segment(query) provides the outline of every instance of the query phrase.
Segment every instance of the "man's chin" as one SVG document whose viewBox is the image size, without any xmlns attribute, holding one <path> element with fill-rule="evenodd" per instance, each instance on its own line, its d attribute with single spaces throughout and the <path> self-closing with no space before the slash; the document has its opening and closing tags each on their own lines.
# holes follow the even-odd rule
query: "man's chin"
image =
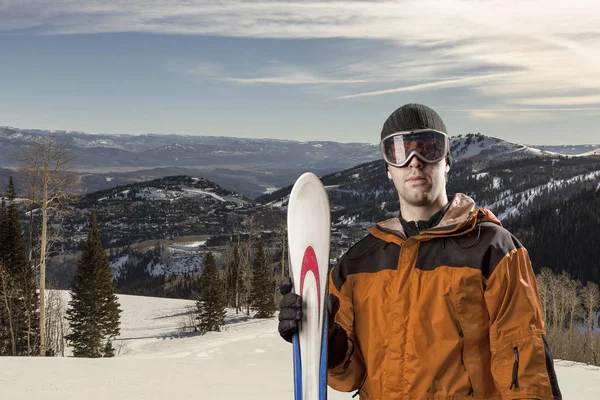
<svg viewBox="0 0 600 400">
<path fill-rule="evenodd" d="M 411 193 L 404 197 L 405 201 L 410 205 L 414 207 L 420 207 L 428 205 L 432 203 L 432 199 L 431 192 L 427 191 L 423 191 L 425 192 L 421 192 L 415 193 L 416 192 Z"/>
</svg>

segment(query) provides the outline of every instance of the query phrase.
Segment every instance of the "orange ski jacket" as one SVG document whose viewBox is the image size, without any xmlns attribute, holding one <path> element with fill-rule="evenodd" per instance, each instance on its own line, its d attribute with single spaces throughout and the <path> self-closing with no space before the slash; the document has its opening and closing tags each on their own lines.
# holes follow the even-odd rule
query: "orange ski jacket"
<svg viewBox="0 0 600 400">
<path fill-rule="evenodd" d="M 545 328 L 536 280 L 527 251 L 518 240 L 506 230 L 488 209 L 474 209 L 474 201 L 465 195 L 457 194 L 438 226 L 406 239 L 399 220 L 395 218 L 380 223 L 369 229 L 369 235 L 353 246 L 330 272 L 329 291 L 340 299 L 340 308 L 334 322 L 346 331 L 348 344 L 341 363 L 328 369 L 328 385 L 339 391 L 359 390 L 361 399 L 411 399 L 427 400 L 462 399 L 561 399 L 551 354 L 544 336 Z"/>
</svg>

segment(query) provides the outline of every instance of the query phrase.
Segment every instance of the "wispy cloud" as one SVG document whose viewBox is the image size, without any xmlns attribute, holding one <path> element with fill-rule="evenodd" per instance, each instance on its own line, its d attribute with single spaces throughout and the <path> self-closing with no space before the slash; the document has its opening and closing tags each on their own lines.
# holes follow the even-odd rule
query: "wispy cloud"
<svg viewBox="0 0 600 400">
<path fill-rule="evenodd" d="M 387 43 L 380 57 L 348 64 L 329 73 L 316 64 L 290 74 L 268 71 L 255 71 L 249 76 L 221 75 L 214 78 L 242 84 L 323 84 L 352 85 L 368 82 L 383 82 L 396 87 L 357 93 L 353 85 L 344 89 L 349 94 L 338 97 L 344 99 L 402 92 L 467 86 L 484 95 L 510 103 L 529 105 L 577 105 L 597 104 L 596 97 L 588 94 L 600 91 L 600 4 L 595 0 L 578 0 L 565 7 L 563 2 L 540 0 L 521 1 L 518 7 L 509 7 L 504 0 L 479 1 L 453 0 L 442 2 L 430 0 L 382 1 L 266 1 L 100 0 L 10 0 L 0 3 L 0 33 L 25 30 L 42 34 L 71 34 L 117 32 L 146 32 L 166 34 L 205 35 L 280 39 L 325 38 L 368 39 L 375 45 Z M 411 86 L 408 81 L 421 82 Z"/>
<path fill-rule="evenodd" d="M 476 108 L 448 109 L 444 112 L 455 112 L 464 113 L 467 118 L 479 120 L 493 121 L 491 120 L 518 122 L 529 122 L 534 121 L 538 122 L 542 120 L 556 120 L 562 117 L 559 115 L 563 113 L 582 112 L 591 112 L 596 113 L 600 107 L 561 107 L 533 108 L 525 107 L 523 108 Z"/>
<path fill-rule="evenodd" d="M 566 112 L 579 111 L 589 111 L 600 110 L 600 107 L 556 107 L 552 108 L 550 107 L 548 108 L 507 108 L 485 109 L 449 109 L 446 111 L 455 112 L 471 112 L 469 113 L 479 112 L 483 114 L 487 112 L 490 113 L 518 112 L 533 112 L 538 111 L 542 112 L 551 111 L 562 111 Z"/>
<path fill-rule="evenodd" d="M 579 96 L 551 97 L 542 97 L 519 99 L 515 99 L 510 102 L 515 104 L 530 105 L 545 105 L 549 106 L 570 105 L 581 105 L 600 104 L 600 95 L 583 95 Z"/>
<path fill-rule="evenodd" d="M 339 97 L 339 99 L 347 99 L 359 97 L 370 96 L 402 92 L 418 91 L 465 86 L 495 80 L 501 79 L 514 74 L 515 73 L 501 73 L 497 74 L 491 74 L 479 76 L 462 77 L 462 78 L 444 80 L 435 82 L 431 82 L 389 89 L 352 94 Z"/>
<path fill-rule="evenodd" d="M 236 78 L 232 77 L 218 78 L 221 80 L 231 82 L 250 84 L 259 84 L 263 83 L 296 85 L 305 84 L 343 84 L 364 83 L 368 81 L 362 80 L 332 79 L 318 77 L 305 74 L 300 74 L 296 75 L 280 76 L 252 78 Z"/>
</svg>

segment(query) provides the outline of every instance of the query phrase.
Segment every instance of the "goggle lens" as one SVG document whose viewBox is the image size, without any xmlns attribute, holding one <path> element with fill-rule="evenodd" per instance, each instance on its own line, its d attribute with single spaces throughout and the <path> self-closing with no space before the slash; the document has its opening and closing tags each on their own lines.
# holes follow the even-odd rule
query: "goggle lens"
<svg viewBox="0 0 600 400">
<path fill-rule="evenodd" d="M 417 132 L 403 132 L 390 135 L 384 138 L 381 143 L 381 150 L 384 160 L 388 163 L 395 166 L 405 166 L 413 154 L 419 155 L 424 162 L 433 163 L 437 162 L 444 158 L 448 152 L 448 139 L 446 135 L 440 132 L 431 130 Z"/>
</svg>

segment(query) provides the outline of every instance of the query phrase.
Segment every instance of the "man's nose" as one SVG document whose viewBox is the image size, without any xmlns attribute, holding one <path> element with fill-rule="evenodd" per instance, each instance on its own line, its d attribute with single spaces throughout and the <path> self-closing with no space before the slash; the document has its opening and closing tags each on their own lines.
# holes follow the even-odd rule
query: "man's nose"
<svg viewBox="0 0 600 400">
<path fill-rule="evenodd" d="M 409 161 L 409 163 L 407 165 L 411 168 L 419 168 L 419 169 L 423 167 L 423 163 L 420 158 L 413 154 L 410 158 Z"/>
</svg>

